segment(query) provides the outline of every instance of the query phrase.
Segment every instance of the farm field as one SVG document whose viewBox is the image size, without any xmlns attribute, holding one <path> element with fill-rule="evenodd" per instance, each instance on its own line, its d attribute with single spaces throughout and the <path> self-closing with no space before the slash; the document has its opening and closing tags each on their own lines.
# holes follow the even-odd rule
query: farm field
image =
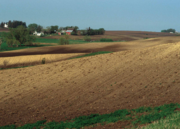
<svg viewBox="0 0 180 129">
<path fill-rule="evenodd" d="M 9 61 L 9 65 L 5 67 L 10 68 L 20 66 L 25 66 L 29 64 L 40 64 L 42 59 L 45 58 L 47 59 L 47 62 L 54 62 L 60 60 L 68 59 L 76 56 L 80 56 L 88 54 L 94 52 L 106 51 L 117 52 L 122 51 L 133 50 L 141 48 L 145 48 L 147 47 L 154 46 L 162 44 L 174 43 L 179 41 L 180 37 L 176 35 L 173 39 L 169 37 L 165 37 L 155 38 L 137 40 L 126 42 L 110 42 L 102 43 L 98 42 L 74 44 L 66 45 L 60 45 L 50 46 L 38 47 L 23 49 L 13 51 L 9 51 L 1 52 L 0 54 L 0 58 L 1 56 L 2 60 L 0 60 L 0 67 L 3 67 L 3 63 L 5 59 Z M 42 43 L 43 45 L 47 44 L 49 45 L 53 43 Z M 36 58 L 33 56 L 37 54 Z M 27 59 L 28 55 L 30 57 Z"/>
<path fill-rule="evenodd" d="M 91 36 L 91 39 L 96 41 L 102 39 L 100 38 L 105 38 L 112 39 L 114 41 L 131 41 L 136 40 L 149 38 L 164 37 L 171 36 L 173 37 L 177 35 L 177 34 L 164 33 L 158 32 L 154 32 L 138 31 L 105 31 L 105 34 L 103 35 L 97 35 Z M 70 35 L 70 39 L 75 40 L 79 40 L 83 39 L 84 36 L 78 36 Z M 47 36 L 43 38 L 54 39 L 59 39 L 59 37 L 64 37 L 63 35 L 61 36 Z"/>
<path fill-rule="evenodd" d="M 81 126 L 84 129 L 96 128 L 94 129 L 111 128 L 130 128 L 135 127 L 130 123 L 138 118 L 129 119 L 130 115 L 134 115 L 133 110 L 144 106 L 153 108 L 159 106 L 163 107 L 154 109 L 158 114 L 161 108 L 164 118 L 175 112 L 179 112 L 180 108 L 176 103 L 180 104 L 179 93 L 180 95 L 180 89 L 179 85 L 180 79 L 180 36 L 160 35 L 160 37 L 152 37 L 148 39 L 144 39 L 143 35 L 138 37 L 138 33 L 132 34 L 135 38 L 126 42 L 117 42 L 103 43 L 97 42 L 77 44 L 48 46 L 29 48 L 19 50 L 0 52 L 0 68 L 4 68 L 4 63 L 5 59 L 9 61 L 5 68 L 10 68 L 20 66 L 35 65 L 30 67 L 11 69 L 0 69 L 0 76 L 0 126 L 11 125 L 22 126 L 28 123 L 35 123 L 38 121 L 47 120 L 47 122 L 51 122 L 69 121 L 76 118 L 77 124 L 79 127 L 87 122 L 85 118 L 83 123 L 77 123 L 83 121 L 77 118 L 84 115 L 99 114 L 94 116 L 98 125 L 95 127 L 87 126 L 89 127 Z M 99 115 L 106 121 L 110 121 L 109 124 L 102 125 L 98 123 L 103 121 Z M 136 125 L 141 128 L 152 123 L 139 124 L 137 121 Z M 124 121 L 117 121 L 117 114 L 122 115 Z M 119 37 L 120 31 L 117 35 L 114 31 L 107 35 L 113 35 Z M 111 114 L 111 119 L 106 118 L 104 114 Z M 47 59 L 45 64 L 40 64 L 43 58 Z M 87 119 L 93 123 L 93 115 Z M 138 112 L 139 117 L 147 113 Z M 161 105 L 171 104 L 170 107 Z M 47 41 L 41 44 L 48 44 Z M 91 56 L 82 57 L 88 54 Z M 121 109 L 123 111 L 114 112 Z M 74 58 L 79 56 L 83 58 Z M 154 118 L 154 121 L 159 120 Z M 72 126 L 75 124 L 71 122 Z M 48 125 L 52 127 L 54 125 Z"/>
<path fill-rule="evenodd" d="M 0 28 L 0 32 L 9 32 L 9 29 L 5 28 Z"/>
</svg>

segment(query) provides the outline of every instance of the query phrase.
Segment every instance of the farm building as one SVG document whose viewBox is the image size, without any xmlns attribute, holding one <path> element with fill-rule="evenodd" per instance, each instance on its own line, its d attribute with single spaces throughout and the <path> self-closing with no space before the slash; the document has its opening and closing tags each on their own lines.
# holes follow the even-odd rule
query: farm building
<svg viewBox="0 0 180 129">
<path fill-rule="evenodd" d="M 39 33 L 36 31 L 32 34 L 38 36 L 44 35 L 44 33 L 42 32 Z"/>
<path fill-rule="evenodd" d="M 59 36 L 60 35 L 63 35 L 65 33 L 69 35 L 71 35 L 71 34 L 74 30 L 74 28 L 69 28 L 66 30 L 61 30 L 61 32 L 57 32 Z"/>
<path fill-rule="evenodd" d="M 8 25 L 6 24 L 4 24 L 4 28 L 8 28 Z"/>
<path fill-rule="evenodd" d="M 74 28 L 68 28 L 66 32 L 66 34 L 71 35 L 71 34 L 74 30 Z"/>
<path fill-rule="evenodd" d="M 61 30 L 61 32 L 58 32 L 58 35 L 62 35 L 67 32 L 65 31 L 67 30 Z"/>
</svg>

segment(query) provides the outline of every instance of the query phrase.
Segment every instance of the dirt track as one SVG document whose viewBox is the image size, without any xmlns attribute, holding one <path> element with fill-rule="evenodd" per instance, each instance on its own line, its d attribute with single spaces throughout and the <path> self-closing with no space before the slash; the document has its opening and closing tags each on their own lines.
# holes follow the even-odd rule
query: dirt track
<svg viewBox="0 0 180 129">
<path fill-rule="evenodd" d="M 117 45 L 107 46 L 103 44 L 99 45 L 91 44 L 87 44 L 66 48 L 68 50 L 77 49 L 82 52 L 89 52 L 94 49 L 99 50 L 117 51 L 115 53 L 99 55 L 70 60 L 66 60 L 59 62 L 25 68 L 13 69 L 9 69 L 0 71 L 0 126 L 11 124 L 21 125 L 22 124 L 35 122 L 39 120 L 47 119 L 49 121 L 55 120 L 57 122 L 74 118 L 83 115 L 89 115 L 92 113 L 97 113 L 101 114 L 113 112 L 119 109 L 131 109 L 143 106 L 158 106 L 171 103 L 180 103 L 179 95 L 180 91 L 179 82 L 180 84 L 180 38 L 177 37 L 173 39 L 166 37 L 162 38 L 145 40 L 143 41 L 139 40 L 138 42 L 128 42 Z M 26 52 L 32 54 L 37 51 L 41 52 L 45 51 L 49 53 L 58 46 L 51 49 L 37 48 L 39 49 L 30 49 Z M 122 123 L 112 125 L 112 127 L 120 127 Z M 18 50 L 17 53 L 21 53 L 25 50 Z M 0 57 L 4 54 L 0 52 Z"/>
</svg>

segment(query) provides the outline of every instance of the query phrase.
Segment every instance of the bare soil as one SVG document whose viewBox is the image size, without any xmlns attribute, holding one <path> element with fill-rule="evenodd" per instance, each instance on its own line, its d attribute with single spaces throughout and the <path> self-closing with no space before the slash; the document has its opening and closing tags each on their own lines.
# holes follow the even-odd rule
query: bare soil
<svg viewBox="0 0 180 129">
<path fill-rule="evenodd" d="M 9 32 L 9 29 L 7 28 L 0 28 L 0 32 Z"/>
<path fill-rule="evenodd" d="M 180 64 L 180 37 L 176 36 L 177 37 L 164 37 L 132 41 L 128 42 L 110 43 L 92 43 L 75 45 L 55 46 L 38 48 L 34 48 L 0 53 L 0 57 L 8 57 L 17 58 L 23 55 L 33 55 L 35 56 L 41 54 L 89 53 L 92 51 L 114 51 L 114 53 L 105 54 L 88 57 L 66 60 L 24 68 L 0 70 L 0 126 L 2 126 L 10 124 L 23 125 L 27 123 L 33 123 L 39 120 L 57 121 L 58 122 L 72 119 L 79 116 L 99 113 L 100 114 L 110 113 L 120 109 L 132 109 L 144 106 L 149 106 L 153 107 L 173 103 L 180 103 L 179 95 L 180 93 Z M 122 128 L 122 126 L 130 124 L 127 122 L 120 122 L 108 125 L 95 127 L 93 128 Z"/>
</svg>

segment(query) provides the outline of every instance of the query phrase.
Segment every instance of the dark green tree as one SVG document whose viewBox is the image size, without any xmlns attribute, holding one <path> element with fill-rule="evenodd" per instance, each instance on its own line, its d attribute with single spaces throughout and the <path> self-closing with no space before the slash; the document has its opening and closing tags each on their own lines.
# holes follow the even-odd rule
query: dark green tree
<svg viewBox="0 0 180 129">
<path fill-rule="evenodd" d="M 46 27 L 46 33 L 50 34 L 51 32 L 51 27 L 47 26 L 49 27 Z"/>
<path fill-rule="evenodd" d="M 167 32 L 171 32 L 175 33 L 176 32 L 175 29 L 169 28 L 171 29 L 167 29 Z"/>
<path fill-rule="evenodd" d="M 4 28 L 4 24 L 5 23 L 1 22 L 0 27 L 3 28 Z"/>
<path fill-rule="evenodd" d="M 35 23 L 30 24 L 28 26 L 28 30 L 29 28 L 30 33 L 34 33 L 35 30 L 36 32 L 38 25 Z"/>
<path fill-rule="evenodd" d="M 99 30 L 101 35 L 103 35 L 105 32 L 104 28 L 100 28 Z"/>
<path fill-rule="evenodd" d="M 167 32 L 167 30 L 161 30 L 161 32 Z"/>
<path fill-rule="evenodd" d="M 8 23 L 8 28 L 12 28 L 12 23 L 10 19 Z"/>
<path fill-rule="evenodd" d="M 23 44 L 25 44 L 32 45 L 32 41 L 34 41 L 37 39 L 33 36 L 30 36 L 29 34 L 29 30 L 22 25 L 21 25 L 16 28 L 9 28 L 10 33 L 7 35 L 6 40 L 13 39 L 14 39 L 19 42 L 20 46 Z"/>
<path fill-rule="evenodd" d="M 26 28 L 27 28 L 26 23 L 21 21 L 16 21 L 15 19 L 12 23 L 11 21 L 11 28 L 16 28 L 21 25 L 22 25 Z"/>
<path fill-rule="evenodd" d="M 37 32 L 41 32 L 43 28 L 42 26 L 38 25 L 37 28 Z"/>
<path fill-rule="evenodd" d="M 51 26 L 51 33 L 56 33 L 54 32 L 58 31 L 58 26 L 57 25 L 55 26 Z"/>
<path fill-rule="evenodd" d="M 170 28 L 170 29 L 165 30 L 161 30 L 161 32 L 164 32 L 168 33 L 172 32 L 175 33 L 176 32 L 175 29 Z"/>
</svg>

